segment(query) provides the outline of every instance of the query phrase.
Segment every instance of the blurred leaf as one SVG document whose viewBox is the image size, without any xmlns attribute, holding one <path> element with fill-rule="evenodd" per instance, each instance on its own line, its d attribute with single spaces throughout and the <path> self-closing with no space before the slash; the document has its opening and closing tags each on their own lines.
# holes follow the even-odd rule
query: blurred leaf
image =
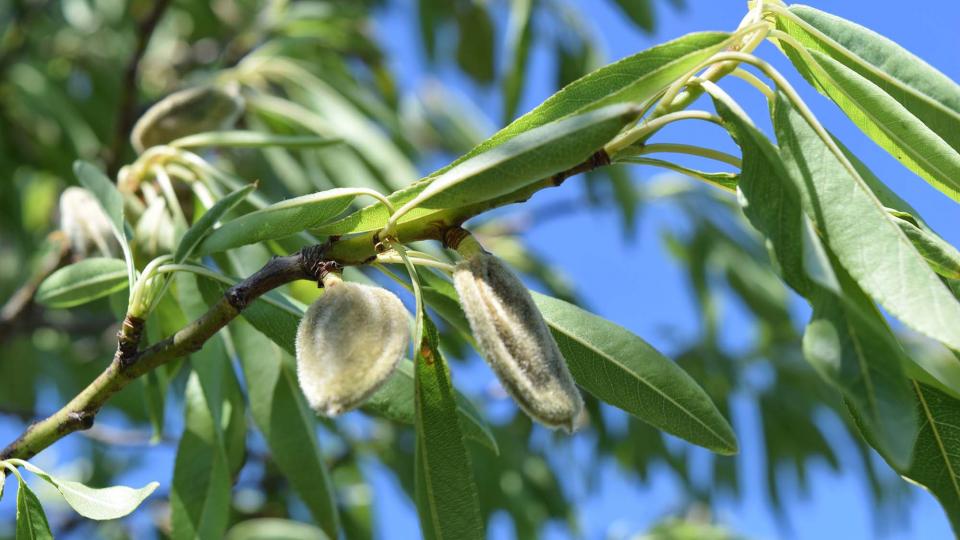
<svg viewBox="0 0 960 540">
<path fill-rule="evenodd" d="M 225 540 L 325 540 L 329 538 L 320 528 L 304 523 L 278 518 L 257 518 L 240 522 L 232 527 L 225 535 Z"/>
<path fill-rule="evenodd" d="M 272 239 L 282 238 L 320 225 L 344 211 L 357 195 L 357 190 L 341 188 L 328 190 L 283 201 L 241 216 L 225 223 L 211 232 L 196 250 L 199 255 L 207 255 L 244 245 Z"/>
<path fill-rule="evenodd" d="M 37 302 L 50 308 L 68 308 L 84 304 L 127 288 L 128 282 L 127 265 L 123 260 L 108 258 L 88 258 L 59 269 L 44 280 L 39 286 L 35 297 Z"/>
<path fill-rule="evenodd" d="M 18 478 L 19 482 L 16 517 L 16 540 L 52 540 L 53 538 L 47 519 L 41 504 L 34 493 L 29 488 L 22 478 Z"/>
<path fill-rule="evenodd" d="M 534 300 L 546 319 L 577 383 L 596 397 L 629 413 L 660 429 L 721 454 L 734 454 L 739 450 L 734 432 L 705 392 L 690 376 L 672 361 L 663 356 L 640 338 L 620 326 L 560 300 L 533 293 Z"/>
<path fill-rule="evenodd" d="M 465 446 L 449 370 L 438 349 L 438 333 L 429 318 L 424 314 L 424 339 L 418 348 L 415 370 L 415 390 L 417 445 L 416 476 L 420 519 L 425 537 L 441 539 L 483 539 L 483 523 L 480 518 L 478 498 L 469 456 Z"/>
<path fill-rule="evenodd" d="M 729 37 L 727 33 L 712 32 L 691 34 L 631 56 L 597 70 L 559 91 L 533 110 L 524 115 L 449 165 L 435 172 L 426 178 L 388 196 L 395 207 L 404 204 L 416 197 L 437 178 L 446 177 L 453 168 L 489 151 L 520 134 L 573 114 L 592 110 L 616 103 L 641 103 L 654 97 L 676 79 L 723 47 Z M 321 230 L 326 234 L 342 234 L 371 231 L 381 228 L 389 216 L 388 210 L 380 202 L 349 215 Z"/>
<path fill-rule="evenodd" d="M 111 223 L 118 241 L 125 244 L 124 223 L 123 197 L 110 180 L 98 168 L 91 164 L 83 161 L 76 161 L 74 165 L 74 172 L 81 185 L 94 195 Z"/>
<path fill-rule="evenodd" d="M 620 9 L 639 27 L 646 32 L 650 33 L 654 30 L 655 20 L 653 8 L 651 0 L 615 0 Z"/>
<path fill-rule="evenodd" d="M 475 81 L 482 84 L 492 83 L 495 74 L 494 61 L 494 47 L 495 43 L 494 26 L 490 16 L 483 4 L 476 0 L 468 0 L 460 4 L 464 7 L 457 10 L 457 18 L 459 33 L 456 54 L 458 65 Z"/>
<path fill-rule="evenodd" d="M 233 339 L 246 383 L 252 418 L 268 443 L 273 460 L 307 506 L 316 522 L 321 525 L 327 536 L 336 538 L 339 528 L 334 491 L 317 440 L 315 416 L 306 403 L 297 385 L 292 358 L 285 357 L 277 346 L 242 319 L 237 319 L 230 323 Z"/>
<path fill-rule="evenodd" d="M 24 468 L 50 483 L 59 491 L 70 506 L 81 515 L 90 519 L 99 520 L 108 520 L 120 518 L 131 513 L 160 485 L 156 482 L 151 482 L 142 488 L 136 489 L 124 486 L 116 486 L 104 488 L 92 488 L 78 482 L 59 479 L 49 474 L 28 462 L 23 462 Z"/>
<path fill-rule="evenodd" d="M 861 129 L 910 168 L 956 200 L 960 200 L 960 181 L 957 172 L 960 160 L 960 86 L 922 60 L 889 39 L 857 24 L 807 6 L 789 6 L 789 15 L 777 16 L 777 25 L 807 48 L 816 65 L 808 64 L 806 55 L 801 55 L 785 42 L 781 44 L 799 70 L 822 92 L 835 101 Z"/>
<path fill-rule="evenodd" d="M 531 18 L 534 0 L 511 0 L 506 42 L 506 56 L 508 60 L 502 76 L 501 90 L 503 98 L 503 123 L 506 124 L 515 118 L 523 92 L 526 71 L 532 39 L 532 29 Z"/>
<path fill-rule="evenodd" d="M 319 136 L 299 135 L 287 136 L 248 130 L 230 130 L 198 133 L 181 138 L 171 142 L 170 146 L 181 148 L 212 147 L 259 148 L 277 146 L 287 148 L 310 148 L 326 146 L 341 143 L 341 139 Z"/>
<path fill-rule="evenodd" d="M 222 217 L 246 198 L 258 185 L 254 183 L 234 191 L 220 199 L 198 219 L 194 223 L 186 232 L 180 241 L 173 259 L 175 263 L 181 263 L 186 260 L 203 240 L 210 234 L 211 230 Z"/>
</svg>

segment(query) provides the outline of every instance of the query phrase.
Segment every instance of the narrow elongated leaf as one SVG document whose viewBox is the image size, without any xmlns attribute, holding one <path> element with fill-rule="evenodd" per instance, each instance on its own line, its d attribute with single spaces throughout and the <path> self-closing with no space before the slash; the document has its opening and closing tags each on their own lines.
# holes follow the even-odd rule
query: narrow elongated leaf
<svg viewBox="0 0 960 540">
<path fill-rule="evenodd" d="M 871 432 L 876 433 L 875 444 L 901 465 L 909 461 L 912 447 L 904 442 L 918 429 L 915 415 L 911 412 L 909 388 L 903 372 L 904 354 L 881 315 L 841 268 L 834 270 L 834 264 L 824 256 L 818 257 L 824 250 L 818 239 L 808 231 L 812 228 L 804 214 L 800 189 L 786 166 L 779 150 L 753 126 L 742 111 L 722 96 L 713 96 L 718 113 L 742 149 L 743 164 L 739 186 L 745 213 L 753 226 L 766 237 L 781 276 L 794 289 L 809 300 L 815 312 L 804 337 L 804 354 L 821 375 L 840 390 Z"/>
<path fill-rule="evenodd" d="M 858 173 L 848 170 L 817 135 L 813 129 L 781 94 L 777 99 L 774 114 L 774 125 L 782 151 L 783 160 L 796 186 L 805 212 L 814 223 L 842 266 L 867 293 L 903 322 L 921 333 L 938 340 L 955 350 L 960 350 L 960 305 L 889 215 Z"/>
<path fill-rule="evenodd" d="M 59 269 L 45 279 L 38 288 L 35 298 L 38 303 L 53 308 L 68 308 L 83 304 L 109 295 L 128 287 L 127 265 L 123 260 L 108 258 L 88 258 Z"/>
<path fill-rule="evenodd" d="M 188 380 L 184 396 L 185 406 L 185 428 L 177 449 L 170 500 L 171 510 L 172 536 L 178 538 L 221 538 L 227 526 L 229 515 L 231 483 L 227 457 L 220 433 L 220 427 L 215 423 L 197 373 L 192 373 Z"/>
<path fill-rule="evenodd" d="M 776 25 L 807 47 L 822 52 L 871 81 L 915 116 L 955 149 L 960 151 L 960 85 L 916 56 L 889 39 L 855 23 L 807 6 L 792 5 L 788 8 L 792 16 L 778 17 Z"/>
<path fill-rule="evenodd" d="M 420 181 L 389 195 L 391 203 L 398 207 L 410 201 L 436 179 L 454 167 L 484 153 L 525 132 L 570 115 L 618 103 L 642 103 L 654 97 L 682 75 L 722 48 L 729 38 L 729 34 L 716 32 L 690 34 L 623 59 L 599 69 L 575 81 L 549 98 L 536 108 L 522 116 L 457 160 Z M 375 203 L 321 229 L 322 234 L 344 234 L 381 229 L 390 213 L 382 203 Z"/>
<path fill-rule="evenodd" d="M 617 325 L 561 300 L 534 293 L 533 298 L 548 324 L 578 385 L 600 399 L 623 410 L 660 429 L 721 454 L 734 454 L 739 450 L 733 430 L 701 387 L 678 365 L 661 354 L 639 337 Z"/>
<path fill-rule="evenodd" d="M 960 109 L 952 108 L 960 103 L 960 87 L 941 74 L 894 43 L 854 24 L 810 8 L 802 7 L 791 11 L 795 16 L 780 16 L 777 24 L 796 38 L 807 48 L 800 52 L 784 41 L 781 45 L 793 62 L 809 81 L 838 105 L 860 129 L 909 168 L 955 200 L 960 201 Z"/>
<path fill-rule="evenodd" d="M 305 523 L 276 518 L 256 518 L 243 521 L 233 526 L 226 534 L 225 540 L 326 540 L 330 537 L 319 528 Z"/>
<path fill-rule="evenodd" d="M 480 516 L 478 497 L 469 455 L 465 445 L 449 370 L 438 349 L 439 335 L 429 318 L 424 313 L 424 339 L 418 348 L 415 370 L 415 392 L 418 459 L 415 465 L 418 469 L 415 478 L 423 484 L 416 489 L 422 496 L 422 504 L 418 505 L 421 522 L 429 524 L 422 527 L 438 539 L 483 539 L 483 522 Z"/>
<path fill-rule="evenodd" d="M 199 255 L 205 255 L 260 241 L 281 238 L 308 229 L 317 227 L 344 211 L 357 195 L 355 190 L 338 188 L 286 200 L 247 214 L 227 222 L 209 234 L 196 250 Z"/>
<path fill-rule="evenodd" d="M 171 141 L 170 146 L 182 148 L 207 147 L 224 147 L 257 148 L 272 147 L 276 146 L 288 148 L 313 148 L 327 146 L 340 143 L 340 139 L 330 137 L 306 135 L 278 135 L 259 131 L 235 130 L 197 133 Z"/>
<path fill-rule="evenodd" d="M 960 532 L 960 460 L 955 449 L 956 443 L 960 438 L 960 401 L 926 385 L 914 383 L 923 422 L 914 451 L 913 463 L 903 475 L 924 486 L 934 494 L 944 508 L 951 523 L 954 533 Z"/>
<path fill-rule="evenodd" d="M 616 0 L 616 3 L 625 14 L 640 28 L 648 33 L 653 31 L 655 23 L 652 0 Z"/>
<path fill-rule="evenodd" d="M 689 168 L 675 163 L 654 158 L 638 157 L 629 157 L 617 161 L 626 163 L 655 166 L 672 170 L 679 173 L 705 182 L 730 192 L 735 192 L 736 190 L 739 175 L 735 173 L 723 172 L 707 172 Z"/>
<path fill-rule="evenodd" d="M 495 58 L 494 50 L 495 44 L 494 25 L 484 3 L 474 0 L 468 0 L 457 13 L 458 27 L 459 31 L 456 52 L 457 62 L 461 69 L 477 82 L 483 84 L 492 82 L 495 74 L 494 62 Z"/>
<path fill-rule="evenodd" d="M 99 520 L 106 520 L 115 519 L 128 515 L 159 486 L 158 482 L 152 482 L 141 488 L 137 489 L 124 486 L 116 486 L 104 488 L 92 488 L 78 482 L 59 479 L 47 473 L 41 469 L 29 463 L 25 463 L 24 468 L 50 483 L 59 491 L 70 506 L 81 515 L 90 519 Z"/>
<path fill-rule="evenodd" d="M 314 519 L 329 537 L 336 538 L 339 528 L 337 509 L 333 488 L 317 441 L 315 416 L 309 409 L 297 384 L 292 358 L 241 318 L 230 323 L 233 340 L 244 376 L 253 420 L 267 442 L 274 461 L 309 509 Z"/>
<path fill-rule="evenodd" d="M 24 481 L 20 478 L 18 491 L 16 518 L 16 540 L 52 540 L 53 538 L 45 513 L 40 502 Z"/>
<path fill-rule="evenodd" d="M 491 199 L 517 190 L 531 183 L 582 163 L 612 138 L 628 123 L 637 118 L 640 109 L 628 104 L 617 104 L 564 118 L 527 131 L 494 148 L 456 166 L 434 179 L 410 204 L 417 204 L 417 210 L 406 213 L 407 220 L 421 216 L 431 209 L 456 207 Z"/>
<path fill-rule="evenodd" d="M 896 224 L 936 273 L 944 277 L 952 279 L 960 279 L 960 252 L 945 240 L 928 229 L 919 225 L 913 216 L 890 212 L 890 214 Z"/>
<path fill-rule="evenodd" d="M 6 474 L 1 471 L 0 472 L 0 500 L 2 500 L 2 498 L 4 491 L 6 476 Z"/>
<path fill-rule="evenodd" d="M 506 42 L 508 62 L 505 67 L 502 77 L 501 89 L 503 97 L 504 117 L 504 124 L 510 122 L 516 114 L 523 91 L 527 61 L 529 56 L 532 33 L 531 17 L 533 0 L 513 0 L 511 3 Z"/>
<path fill-rule="evenodd" d="M 174 258 L 174 263 L 180 263 L 186 260 L 222 217 L 241 202 L 257 187 L 256 182 L 234 191 L 219 200 L 208 210 L 186 231 L 177 248 Z"/>
</svg>

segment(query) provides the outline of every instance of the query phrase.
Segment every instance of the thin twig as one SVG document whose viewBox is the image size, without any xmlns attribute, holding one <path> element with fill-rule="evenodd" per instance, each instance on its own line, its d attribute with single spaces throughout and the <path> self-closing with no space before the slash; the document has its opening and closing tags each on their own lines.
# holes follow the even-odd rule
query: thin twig
<svg viewBox="0 0 960 540">
<path fill-rule="evenodd" d="M 108 174 L 112 178 L 116 175 L 128 134 L 133 127 L 136 104 L 136 81 L 140 63 L 155 29 L 171 0 L 156 0 L 151 11 L 139 24 L 137 30 L 137 41 L 135 49 L 125 69 L 121 86 L 119 106 L 114 126 L 113 135 L 110 148 L 107 150 L 105 158 Z"/>
<path fill-rule="evenodd" d="M 15 292 L 0 309 L 0 343 L 4 342 L 9 335 L 17 328 L 25 326 L 32 318 L 28 316 L 34 306 L 34 298 L 39 285 L 53 272 L 69 262 L 71 252 L 69 239 L 60 231 L 54 231 L 48 237 L 48 242 L 53 245 L 52 251 L 40 264 L 35 274 Z"/>
</svg>

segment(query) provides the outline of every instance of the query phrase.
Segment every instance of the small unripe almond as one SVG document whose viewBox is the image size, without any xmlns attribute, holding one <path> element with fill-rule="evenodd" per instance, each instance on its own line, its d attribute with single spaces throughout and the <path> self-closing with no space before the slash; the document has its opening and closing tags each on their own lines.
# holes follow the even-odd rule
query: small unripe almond
<svg viewBox="0 0 960 540">
<path fill-rule="evenodd" d="M 80 259 L 96 252 L 105 257 L 109 257 L 120 250 L 115 237 L 111 223 L 94 196 L 84 188 L 72 186 L 66 188 L 59 199 L 60 227 L 70 241 L 74 257 Z"/>
<path fill-rule="evenodd" d="M 387 380 L 408 349 L 410 333 L 408 313 L 396 295 L 382 288 L 346 282 L 334 278 L 325 280 L 325 293 L 309 307 L 298 328 L 296 343 L 297 369 L 300 386 L 310 405 L 316 412 L 328 416 L 334 416 L 359 406 Z"/>
<path fill-rule="evenodd" d="M 555 428 L 561 427 L 571 433 L 579 424 L 583 409 L 583 402 L 559 349 L 547 325 L 526 288 L 507 266 L 494 256 L 481 250 L 469 254 L 467 258 L 457 264 L 453 276 L 454 284 L 481 354 L 491 366 L 507 391 L 527 414 L 544 425 Z"/>
<path fill-rule="evenodd" d="M 131 134 L 131 144 L 139 154 L 149 147 L 166 144 L 178 138 L 197 133 L 222 129 L 233 125 L 244 108 L 243 100 L 237 91 L 208 85 L 184 89 L 169 95 L 152 106 L 136 123 Z"/>
</svg>

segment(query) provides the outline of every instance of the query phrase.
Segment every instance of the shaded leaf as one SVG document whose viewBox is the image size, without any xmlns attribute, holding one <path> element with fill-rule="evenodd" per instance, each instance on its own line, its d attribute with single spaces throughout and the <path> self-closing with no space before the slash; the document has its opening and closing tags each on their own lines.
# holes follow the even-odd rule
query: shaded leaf
<svg viewBox="0 0 960 540">
<path fill-rule="evenodd" d="M 457 11 L 457 17 L 459 33 L 456 51 L 457 62 L 461 69 L 475 81 L 482 84 L 492 82 L 495 73 L 494 64 L 494 49 L 495 41 L 493 21 L 483 4 L 475 0 L 470 0 L 460 5 L 464 6 Z"/>
<path fill-rule="evenodd" d="M 654 31 L 655 21 L 652 0 L 615 0 L 620 9 L 639 27 L 648 33 Z"/>
<path fill-rule="evenodd" d="M 241 216 L 225 223 L 209 234 L 196 250 L 198 254 L 205 255 L 260 241 L 281 238 L 312 228 L 317 227 L 344 211 L 358 194 L 355 190 L 347 188 L 338 188 L 286 200 Z"/>
<path fill-rule="evenodd" d="M 254 183 L 234 191 L 220 199 L 198 219 L 194 223 L 183 236 L 177 248 L 174 258 L 174 263 L 180 263 L 186 260 L 222 217 L 241 202 L 256 188 L 258 184 Z"/>
<path fill-rule="evenodd" d="M 534 0 L 512 0 L 510 4 L 510 10 L 506 41 L 506 54 L 507 62 L 502 77 L 501 90 L 503 98 L 503 123 L 506 124 L 514 119 L 522 97 L 527 63 L 529 57 L 532 34 L 531 14 Z"/>
<path fill-rule="evenodd" d="M 735 192 L 740 174 L 735 173 L 723 172 L 706 172 L 690 168 L 671 162 L 654 158 L 638 157 L 619 158 L 618 162 L 655 166 L 671 170 L 690 177 L 700 180 L 729 192 Z"/>
<path fill-rule="evenodd" d="M 722 454 L 736 454 L 738 447 L 734 432 L 705 392 L 682 368 L 662 355 L 639 337 L 617 325 L 561 300 L 533 293 L 534 300 L 546 319 L 577 383 L 596 397 L 629 413 L 662 430 Z"/>
<path fill-rule="evenodd" d="M 424 340 L 418 348 L 415 370 L 415 388 L 417 448 L 416 472 L 418 500 L 418 510 L 425 534 L 437 539 L 483 539 L 483 523 L 480 517 L 479 504 L 470 458 L 465 445 L 449 370 L 438 349 L 439 338 L 435 327 L 424 313 Z"/>
<path fill-rule="evenodd" d="M 928 229 L 921 226 L 908 214 L 889 212 L 893 220 L 935 272 L 944 277 L 952 279 L 960 279 L 960 252 L 945 240 Z"/>
<path fill-rule="evenodd" d="M 35 297 L 37 302 L 50 308 L 69 308 L 98 299 L 127 288 L 128 282 L 127 265 L 123 260 L 108 258 L 88 258 L 59 269 L 49 276 L 40 284 Z"/>
</svg>

